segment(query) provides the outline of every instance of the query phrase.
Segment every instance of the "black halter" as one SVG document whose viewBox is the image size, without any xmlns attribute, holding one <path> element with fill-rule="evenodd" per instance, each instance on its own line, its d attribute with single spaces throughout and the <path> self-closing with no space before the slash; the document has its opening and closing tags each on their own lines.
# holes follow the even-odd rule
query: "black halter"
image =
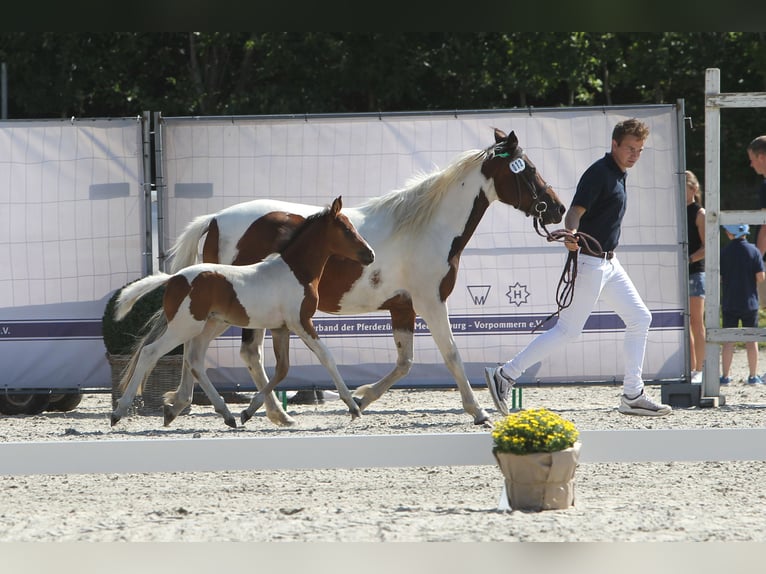
<svg viewBox="0 0 766 574">
<path fill-rule="evenodd" d="M 523 183 L 526 187 L 532 199 L 532 207 L 525 213 L 533 218 L 536 231 L 538 223 L 544 227 L 542 220 L 542 214 L 546 212 L 548 208 L 547 202 L 538 195 L 536 185 L 533 177 L 529 177 L 527 173 L 527 167 L 522 148 L 517 146 L 517 155 L 509 164 L 509 168 L 516 180 L 516 186 L 518 197 L 518 206 L 520 206 L 522 201 L 521 192 Z M 507 152 L 499 154 L 495 154 L 499 157 L 508 157 Z M 551 186 L 546 184 L 545 189 L 551 189 Z"/>
</svg>

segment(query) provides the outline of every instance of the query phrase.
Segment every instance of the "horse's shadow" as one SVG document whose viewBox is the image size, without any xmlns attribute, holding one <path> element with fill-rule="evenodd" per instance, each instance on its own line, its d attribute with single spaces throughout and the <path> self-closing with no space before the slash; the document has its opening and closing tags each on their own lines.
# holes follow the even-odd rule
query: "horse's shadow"
<svg viewBox="0 0 766 574">
<path fill-rule="evenodd" d="M 200 427 L 186 428 L 180 426 L 199 417 L 211 418 L 220 418 L 219 414 L 212 412 L 190 413 L 177 419 L 178 426 L 149 428 L 140 430 L 113 428 L 102 431 L 90 431 L 80 432 L 75 429 L 67 429 L 64 434 L 84 437 L 108 435 L 118 437 L 145 437 L 149 438 L 187 436 L 198 438 L 212 434 L 218 436 L 222 434 L 229 435 L 233 433 L 252 433 L 267 437 L 290 436 L 296 433 L 304 434 L 327 434 L 328 428 L 324 425 L 303 426 L 299 417 L 307 412 L 291 410 L 289 414 L 296 416 L 296 425 L 289 427 L 275 426 L 263 416 L 253 418 L 246 424 L 241 424 L 234 428 L 227 427 L 222 420 L 219 428 Z M 458 416 L 464 415 L 463 409 L 422 409 L 406 410 L 405 409 L 366 411 L 359 421 L 348 421 L 349 429 L 353 431 L 354 425 L 362 426 L 366 417 L 382 417 L 393 414 L 413 418 L 409 421 L 386 425 L 386 429 L 401 431 L 412 430 L 413 432 L 434 429 L 449 432 L 453 429 L 467 429 L 476 427 L 469 421 L 446 422 L 442 421 L 424 422 L 417 418 L 424 415 L 439 415 L 450 414 Z M 317 413 L 328 420 L 348 417 L 348 412 L 343 408 L 328 410 L 323 410 Z M 109 424 L 108 414 L 96 415 L 90 412 L 88 418 L 103 417 L 105 424 Z M 132 415 L 145 417 L 149 421 L 154 415 Z"/>
<path fill-rule="evenodd" d="M 717 407 L 717 408 L 723 411 L 728 412 L 736 413 L 738 411 L 766 410 L 766 403 L 743 403 L 732 405 L 727 404 Z"/>
</svg>

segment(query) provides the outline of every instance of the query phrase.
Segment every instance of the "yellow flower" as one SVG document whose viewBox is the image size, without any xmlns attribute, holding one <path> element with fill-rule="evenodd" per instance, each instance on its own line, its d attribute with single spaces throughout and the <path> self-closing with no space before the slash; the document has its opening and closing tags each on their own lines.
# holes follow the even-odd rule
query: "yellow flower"
<svg viewBox="0 0 766 574">
<path fill-rule="evenodd" d="M 524 410 L 509 415 L 494 424 L 492 435 L 494 443 L 494 450 L 500 452 L 509 452 L 517 454 L 525 454 L 537 452 L 551 452 L 563 450 L 572 447 L 579 437 L 579 433 L 573 423 L 563 418 L 559 415 L 543 408 Z"/>
</svg>

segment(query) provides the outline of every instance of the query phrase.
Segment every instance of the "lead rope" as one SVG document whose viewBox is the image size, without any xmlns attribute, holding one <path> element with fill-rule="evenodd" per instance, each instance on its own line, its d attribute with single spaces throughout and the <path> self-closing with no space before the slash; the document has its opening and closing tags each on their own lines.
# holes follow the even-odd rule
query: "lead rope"
<svg viewBox="0 0 766 574">
<path fill-rule="evenodd" d="M 532 329 L 532 333 L 551 319 L 559 316 L 561 311 L 570 306 L 573 299 L 577 268 L 578 251 L 570 250 L 557 286 L 555 299 L 558 309 Z M 541 233 L 538 228 L 538 219 L 534 219 L 534 227 L 537 233 L 545 238 L 550 242 L 564 242 L 568 239 L 574 239 L 583 250 L 590 254 L 598 255 L 603 253 L 600 243 L 594 238 L 586 233 L 578 232 L 573 233 L 565 229 L 556 230 L 549 232 L 543 223 L 539 223 L 545 233 Z"/>
</svg>

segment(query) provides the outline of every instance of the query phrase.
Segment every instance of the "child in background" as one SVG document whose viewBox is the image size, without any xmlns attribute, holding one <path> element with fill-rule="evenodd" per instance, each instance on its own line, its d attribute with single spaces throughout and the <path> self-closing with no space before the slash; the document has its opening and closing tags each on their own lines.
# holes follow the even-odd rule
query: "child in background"
<svg viewBox="0 0 766 574">
<path fill-rule="evenodd" d="M 757 327 L 759 307 L 757 285 L 766 278 L 763 260 L 757 247 L 746 239 L 750 228 L 747 224 L 723 226 L 731 242 L 721 250 L 720 268 L 722 299 L 722 328 L 738 328 L 741 322 L 742 327 Z M 756 372 L 758 364 L 758 345 L 756 341 L 745 342 L 749 371 L 748 384 L 765 384 Z M 730 384 L 729 372 L 733 358 L 734 342 L 727 342 L 722 345 L 722 368 L 723 374 L 720 379 L 720 385 Z"/>
</svg>

